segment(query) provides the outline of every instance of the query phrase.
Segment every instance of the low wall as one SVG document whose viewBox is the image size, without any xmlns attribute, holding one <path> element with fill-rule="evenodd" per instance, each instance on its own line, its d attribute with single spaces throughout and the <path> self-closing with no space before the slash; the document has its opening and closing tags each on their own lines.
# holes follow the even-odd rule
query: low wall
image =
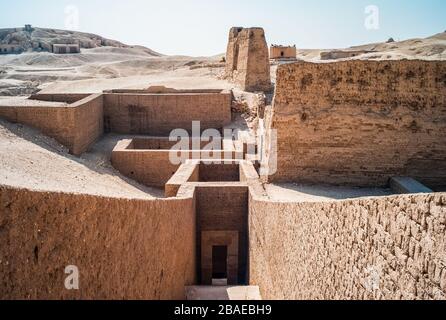
<svg viewBox="0 0 446 320">
<path fill-rule="evenodd" d="M 195 284 L 195 206 L 193 197 L 182 199 L 128 200 L 81 195 L 48 193 L 13 189 L 0 186 L 0 299 L 184 299 L 184 286 Z M 79 290 L 66 290 L 63 283 L 68 275 L 63 272 L 68 265 L 76 265 L 79 270 Z"/>
<path fill-rule="evenodd" d="M 445 185 L 446 175 L 446 61 L 347 61 L 332 63 L 296 63 L 279 66 L 278 71 L 271 127 L 277 130 L 278 142 L 278 172 L 269 178 L 272 182 L 287 181 L 298 181 L 302 183 L 323 183 L 362 186 L 385 186 L 391 176 L 410 176 L 434 189 Z"/>
<path fill-rule="evenodd" d="M 144 139 L 122 140 L 117 144 L 112 153 L 111 161 L 114 168 L 124 175 L 142 184 L 149 186 L 164 188 L 166 184 L 179 168 L 181 165 L 171 161 L 171 157 L 176 160 L 178 159 L 185 162 L 189 159 L 222 159 L 226 156 L 232 159 L 243 158 L 243 152 L 217 150 L 213 151 L 201 151 L 199 150 L 191 151 L 186 150 L 174 151 L 169 150 L 178 142 L 169 142 L 167 138 L 142 138 Z M 210 142 L 199 142 L 203 149 Z"/>
<path fill-rule="evenodd" d="M 231 122 L 231 104 L 232 94 L 228 91 L 223 91 L 218 93 L 146 94 L 142 94 L 104 93 L 104 105 L 105 127 L 107 132 L 113 132 L 121 134 L 143 134 L 155 136 L 168 136 L 172 130 L 180 128 L 191 131 L 192 121 L 200 121 L 201 129 L 221 129 Z"/>
<path fill-rule="evenodd" d="M 446 228 L 446 194 L 411 195 L 361 199 L 328 203 L 280 203 L 260 200 L 251 191 L 249 220 L 250 250 L 250 284 L 260 286 L 262 297 L 268 299 L 446 299 Z"/>
<path fill-rule="evenodd" d="M 0 117 L 12 122 L 27 125 L 38 129 L 43 133 L 55 139 L 62 144 L 67 147 L 72 154 L 79 155 L 86 151 L 103 133 L 103 115 L 102 94 L 94 94 L 65 106 L 32 106 L 28 107 L 24 106 L 0 106 Z M 41 94 L 38 100 L 44 101 L 61 102 L 64 100 L 63 95 L 58 95 L 54 98 L 57 95 L 43 96 Z M 68 95 L 65 100 L 70 101 L 79 98 L 84 95 Z"/>
</svg>

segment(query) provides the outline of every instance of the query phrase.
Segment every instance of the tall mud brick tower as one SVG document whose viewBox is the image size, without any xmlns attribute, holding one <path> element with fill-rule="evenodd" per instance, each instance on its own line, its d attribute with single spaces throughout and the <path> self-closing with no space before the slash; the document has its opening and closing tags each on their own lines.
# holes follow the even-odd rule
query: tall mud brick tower
<svg viewBox="0 0 446 320">
<path fill-rule="evenodd" d="M 272 88 L 270 75 L 270 71 L 268 47 L 266 42 L 264 30 L 261 28 L 248 28 L 234 27 L 230 30 L 226 61 L 226 76 L 239 86 L 242 90 L 254 92 L 255 91 L 270 91 Z"/>
</svg>

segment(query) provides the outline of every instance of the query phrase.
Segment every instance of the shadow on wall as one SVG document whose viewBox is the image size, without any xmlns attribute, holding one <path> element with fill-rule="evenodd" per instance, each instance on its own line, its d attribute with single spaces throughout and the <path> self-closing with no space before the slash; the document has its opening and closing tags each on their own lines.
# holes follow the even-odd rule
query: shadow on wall
<svg viewBox="0 0 446 320">
<path fill-rule="evenodd" d="M 260 196 L 251 193 L 249 218 L 250 222 L 250 284 L 259 286 L 265 299 L 330 300 L 342 299 L 365 300 L 435 299 L 444 300 L 446 296 L 446 288 L 444 279 L 445 209 L 446 199 L 444 194 L 403 195 L 322 203 L 281 203 L 262 200 Z"/>
</svg>

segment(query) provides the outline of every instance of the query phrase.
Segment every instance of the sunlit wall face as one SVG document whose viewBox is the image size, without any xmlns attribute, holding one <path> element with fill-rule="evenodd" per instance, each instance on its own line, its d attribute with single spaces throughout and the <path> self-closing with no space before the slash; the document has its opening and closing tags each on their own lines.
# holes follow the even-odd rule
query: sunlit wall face
<svg viewBox="0 0 446 320">
<path fill-rule="evenodd" d="M 250 1 L 228 0 L 220 1 L 198 0 L 167 0 L 163 1 L 143 0 L 120 1 L 116 0 L 63 0 L 59 1 L 47 0 L 0 0 L 0 28 L 19 27 L 29 23 L 35 26 L 63 29 L 73 29 L 94 33 L 126 43 L 143 45 L 166 54 L 203 55 L 207 56 L 225 52 L 228 31 L 231 26 L 260 26 L 266 29 L 268 42 L 276 44 L 295 44 L 300 48 L 340 48 L 367 43 L 384 41 L 391 37 L 397 40 L 419 37 L 426 37 L 446 30 L 446 0 L 311 0 L 255 0 Z"/>
</svg>

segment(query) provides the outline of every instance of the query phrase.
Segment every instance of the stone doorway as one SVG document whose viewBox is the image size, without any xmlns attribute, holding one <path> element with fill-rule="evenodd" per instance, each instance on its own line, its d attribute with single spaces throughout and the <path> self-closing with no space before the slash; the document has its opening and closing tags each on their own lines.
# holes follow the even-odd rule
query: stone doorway
<svg viewBox="0 0 446 320">
<path fill-rule="evenodd" d="M 238 255 L 239 237 L 237 231 L 203 231 L 201 239 L 201 279 L 202 285 L 213 285 L 214 283 L 222 285 L 238 285 Z"/>
</svg>

